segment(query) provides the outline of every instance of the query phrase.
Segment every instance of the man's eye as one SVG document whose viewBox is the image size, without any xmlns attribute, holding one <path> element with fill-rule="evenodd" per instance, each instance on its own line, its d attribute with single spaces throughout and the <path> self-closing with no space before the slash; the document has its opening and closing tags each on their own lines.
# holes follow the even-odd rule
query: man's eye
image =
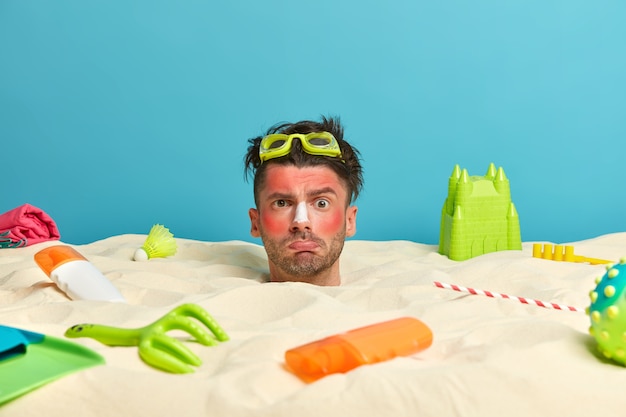
<svg viewBox="0 0 626 417">
<path fill-rule="evenodd" d="M 327 200 L 323 200 L 317 200 L 316 202 L 316 206 L 319 208 L 327 208 L 329 206 L 329 202 Z"/>
<path fill-rule="evenodd" d="M 278 200 L 274 203 L 276 207 L 285 207 L 287 206 L 287 202 L 284 200 Z"/>
</svg>

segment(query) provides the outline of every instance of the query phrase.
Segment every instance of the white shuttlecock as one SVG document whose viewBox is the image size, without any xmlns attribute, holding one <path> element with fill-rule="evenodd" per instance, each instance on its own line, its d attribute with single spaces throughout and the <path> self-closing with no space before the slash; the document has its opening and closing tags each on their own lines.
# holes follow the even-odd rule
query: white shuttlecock
<svg viewBox="0 0 626 417">
<path fill-rule="evenodd" d="M 172 233 L 165 226 L 156 223 L 151 229 L 146 240 L 142 246 L 135 251 L 134 256 L 134 261 L 145 261 L 152 258 L 163 257 L 174 255 L 177 250 L 177 245 Z"/>
</svg>

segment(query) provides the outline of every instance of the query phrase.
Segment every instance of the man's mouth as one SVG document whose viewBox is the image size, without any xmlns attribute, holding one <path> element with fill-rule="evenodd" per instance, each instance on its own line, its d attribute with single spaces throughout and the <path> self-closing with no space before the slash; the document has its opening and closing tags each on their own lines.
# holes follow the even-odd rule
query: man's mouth
<svg viewBox="0 0 626 417">
<path fill-rule="evenodd" d="M 314 251 L 319 248 L 319 246 L 316 242 L 309 240 L 300 240 L 298 241 L 293 242 L 287 247 L 290 249 L 297 252 L 309 252 Z"/>
</svg>

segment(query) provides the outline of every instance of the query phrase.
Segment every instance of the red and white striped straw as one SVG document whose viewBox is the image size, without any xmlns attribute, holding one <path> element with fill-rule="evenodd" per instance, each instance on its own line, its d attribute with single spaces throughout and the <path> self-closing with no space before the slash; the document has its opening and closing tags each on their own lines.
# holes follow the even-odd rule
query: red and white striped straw
<svg viewBox="0 0 626 417">
<path fill-rule="evenodd" d="M 563 310 L 579 312 L 585 312 L 585 310 L 581 308 L 575 307 L 537 300 L 514 296 L 482 290 L 464 287 L 462 286 L 434 281 L 434 285 L 439 288 L 445 289 L 449 289 L 460 292 L 463 292 L 475 295 L 483 295 L 488 297 L 497 298 L 509 299 L 518 301 L 524 304 L 530 304 L 550 309 Z"/>
</svg>

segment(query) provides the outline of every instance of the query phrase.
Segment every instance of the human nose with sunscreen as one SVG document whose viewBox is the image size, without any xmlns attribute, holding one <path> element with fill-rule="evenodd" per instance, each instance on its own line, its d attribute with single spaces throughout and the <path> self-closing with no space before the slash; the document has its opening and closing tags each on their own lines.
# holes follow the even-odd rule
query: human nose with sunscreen
<svg viewBox="0 0 626 417">
<path fill-rule="evenodd" d="M 34 255 L 35 262 L 57 286 L 73 300 L 87 300 L 121 302 L 127 301 L 117 289 L 97 268 L 75 249 L 66 245 L 57 245 L 43 249 Z"/>
<path fill-rule="evenodd" d="M 335 335 L 288 350 L 285 354 L 285 360 L 288 368 L 305 382 L 312 382 L 333 373 L 344 373 L 364 364 L 372 364 L 392 359 L 398 356 L 408 356 L 427 348 L 432 344 L 433 334 L 429 327 L 420 320 L 410 317 L 402 317 L 395 319 L 359 328 L 340 334 Z"/>
<path fill-rule="evenodd" d="M 307 203 L 302 201 L 297 204 L 293 221 L 295 223 L 305 223 L 309 222 L 308 216 Z"/>
</svg>

